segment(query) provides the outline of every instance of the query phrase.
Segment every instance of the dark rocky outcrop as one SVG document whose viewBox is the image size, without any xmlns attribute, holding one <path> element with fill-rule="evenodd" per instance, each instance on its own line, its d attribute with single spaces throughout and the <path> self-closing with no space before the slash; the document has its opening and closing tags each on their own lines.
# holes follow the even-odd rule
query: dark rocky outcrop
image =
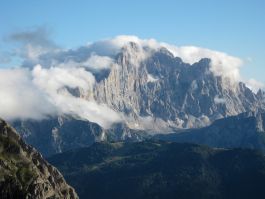
<svg viewBox="0 0 265 199">
<path fill-rule="evenodd" d="M 0 120 L 0 199 L 12 199 L 16 198 L 23 199 L 68 199 L 75 199 L 79 197 L 75 194 L 75 190 L 66 183 L 63 177 L 57 169 L 44 160 L 41 154 L 32 147 L 26 144 L 16 132 L 13 128 L 8 125 L 4 120 Z"/>
</svg>

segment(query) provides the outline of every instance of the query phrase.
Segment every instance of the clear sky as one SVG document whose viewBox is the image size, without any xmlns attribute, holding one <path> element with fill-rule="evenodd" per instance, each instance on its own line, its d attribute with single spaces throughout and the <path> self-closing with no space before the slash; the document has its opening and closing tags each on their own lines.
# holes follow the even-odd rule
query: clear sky
<svg viewBox="0 0 265 199">
<path fill-rule="evenodd" d="M 98 0 L 94 1 L 86 0 L 2 0 L 0 6 L 0 35 L 1 39 L 0 44 L 0 53 L 11 46 L 5 39 L 11 33 L 33 27 L 46 26 L 52 31 L 52 37 L 57 43 L 63 47 L 76 47 L 90 42 L 123 34 L 135 35 L 141 38 L 155 38 L 156 40 L 178 45 L 193 45 L 212 49 L 225 52 L 232 55 L 237 56 L 245 60 L 245 64 L 242 70 L 242 75 L 247 78 L 254 78 L 265 83 L 265 14 L 265 0 L 154 0 Z"/>
</svg>

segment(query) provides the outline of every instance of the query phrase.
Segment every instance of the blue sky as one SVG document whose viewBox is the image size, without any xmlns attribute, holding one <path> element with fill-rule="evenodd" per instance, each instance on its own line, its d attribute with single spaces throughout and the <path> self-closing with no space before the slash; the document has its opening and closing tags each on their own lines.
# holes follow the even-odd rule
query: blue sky
<svg viewBox="0 0 265 199">
<path fill-rule="evenodd" d="M 242 69 L 242 75 L 246 78 L 254 78 L 265 83 L 264 74 L 265 76 L 265 42 L 264 38 L 265 32 L 265 1 L 261 0 L 179 0 L 136 0 L 132 1 L 118 0 L 100 0 L 94 1 L 82 0 L 2 0 L 0 7 L 0 21 L 1 25 L 0 32 L 0 53 L 4 52 L 8 49 L 12 48 L 12 44 L 5 39 L 9 34 L 36 27 L 45 26 L 50 30 L 52 39 L 62 47 L 76 47 L 90 42 L 123 34 L 136 35 L 141 38 L 155 38 L 156 40 L 178 45 L 194 45 L 224 52 L 239 57 L 245 61 L 245 65 Z"/>
</svg>

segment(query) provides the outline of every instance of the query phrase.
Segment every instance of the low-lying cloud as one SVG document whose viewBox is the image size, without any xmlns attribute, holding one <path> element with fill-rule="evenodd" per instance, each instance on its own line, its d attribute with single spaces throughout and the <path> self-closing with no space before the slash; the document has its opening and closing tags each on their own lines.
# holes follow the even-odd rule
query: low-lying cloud
<svg viewBox="0 0 265 199">
<path fill-rule="evenodd" d="M 95 80 L 93 75 L 82 68 L 55 68 L 45 69 L 38 65 L 31 70 L 25 68 L 17 69 L 4 69 L 0 70 L 0 116 L 7 120 L 24 119 L 31 119 L 40 120 L 48 117 L 62 114 L 66 114 L 78 117 L 78 118 L 97 123 L 106 128 L 110 127 L 111 124 L 120 120 L 120 115 L 103 104 L 99 104 L 89 97 L 92 93 Z M 68 91 L 68 88 L 75 89 L 79 89 L 84 92 L 85 96 L 75 96 Z"/>
<path fill-rule="evenodd" d="M 46 94 L 52 104 L 56 106 L 59 112 L 63 114 L 69 114 L 97 123 L 106 128 L 110 126 L 111 124 L 120 120 L 120 116 L 114 111 L 103 104 L 99 104 L 93 100 L 93 88 L 95 81 L 94 76 L 83 68 L 53 68 L 47 69 L 43 68 L 38 64 L 32 71 L 33 79 L 33 83 L 42 91 Z M 67 88 L 76 89 L 80 89 L 83 96 L 76 96 L 70 93 Z"/>
<path fill-rule="evenodd" d="M 0 72 L 0 116 L 5 119 L 10 120 L 19 119 L 17 118 L 24 119 L 37 119 L 39 120 L 45 118 L 49 115 L 53 115 L 57 114 L 56 111 L 56 107 L 51 103 L 49 101 L 45 93 L 40 90 L 32 83 L 32 79 L 31 72 L 27 69 L 1 69 Z"/>
</svg>

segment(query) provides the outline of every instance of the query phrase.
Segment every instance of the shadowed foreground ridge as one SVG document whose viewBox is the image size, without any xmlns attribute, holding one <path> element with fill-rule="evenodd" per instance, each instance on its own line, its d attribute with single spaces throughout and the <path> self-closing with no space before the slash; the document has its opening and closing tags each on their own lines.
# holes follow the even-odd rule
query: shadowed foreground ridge
<svg viewBox="0 0 265 199">
<path fill-rule="evenodd" d="M 225 199 L 264 198 L 265 194 L 265 158 L 260 152 L 247 149 L 233 149 L 229 150 L 221 149 L 212 149 L 208 147 L 191 144 L 170 143 L 159 141 L 147 141 L 136 143 L 96 143 L 90 147 L 75 150 L 52 156 L 49 161 L 57 167 L 64 175 L 68 181 L 76 190 L 80 198 L 86 198 L 89 196 L 94 199 L 115 198 L 154 199 L 170 198 L 187 199 L 191 198 L 202 199 Z"/>
<path fill-rule="evenodd" d="M 63 177 L 58 170 L 45 161 L 40 154 L 33 148 L 25 143 L 12 127 L 11 127 L 4 121 L 0 119 L 0 199 L 12 199 L 16 198 L 23 199 L 25 198 L 30 199 L 44 199 L 48 198 L 53 199 L 74 199 L 78 198 L 73 188 L 70 187 L 65 181 Z"/>
</svg>

